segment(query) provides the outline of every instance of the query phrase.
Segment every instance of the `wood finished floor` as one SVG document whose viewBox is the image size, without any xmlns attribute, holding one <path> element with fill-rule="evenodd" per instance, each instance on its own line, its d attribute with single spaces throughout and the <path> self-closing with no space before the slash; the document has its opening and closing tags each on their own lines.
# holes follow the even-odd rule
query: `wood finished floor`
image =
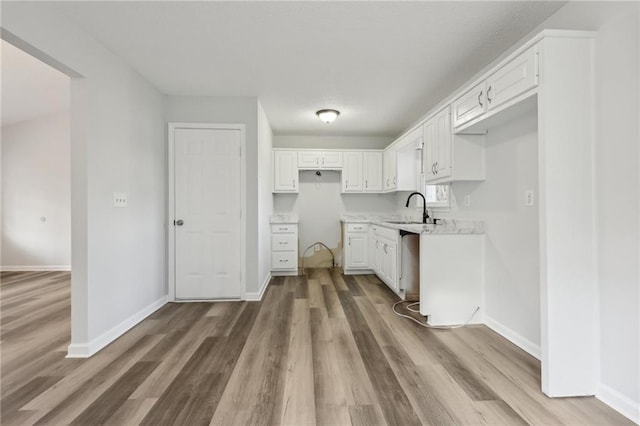
<svg viewBox="0 0 640 426">
<path fill-rule="evenodd" d="M 312 425 L 412 425 L 421 424 L 444 425 L 486 424 L 497 425 L 542 424 L 600 425 L 633 424 L 594 398 L 548 399 L 540 391 L 540 365 L 538 361 L 482 325 L 452 330 L 428 330 L 391 313 L 391 304 L 398 299 L 374 276 L 345 277 L 327 270 L 310 270 L 308 277 L 274 278 L 261 302 L 195 303 L 166 305 L 91 359 L 64 359 L 70 336 L 69 274 L 57 272 L 2 273 L 1 294 L 1 425 L 35 424 L 184 425 Z"/>
</svg>

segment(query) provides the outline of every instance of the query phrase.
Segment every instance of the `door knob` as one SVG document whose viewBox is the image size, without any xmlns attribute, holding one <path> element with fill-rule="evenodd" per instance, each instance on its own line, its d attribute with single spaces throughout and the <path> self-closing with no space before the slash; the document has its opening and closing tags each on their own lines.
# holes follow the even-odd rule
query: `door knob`
<svg viewBox="0 0 640 426">
<path fill-rule="evenodd" d="M 177 220 L 176 222 L 175 220 L 175 225 L 178 226 L 183 226 L 184 222 L 183 220 Z"/>
</svg>

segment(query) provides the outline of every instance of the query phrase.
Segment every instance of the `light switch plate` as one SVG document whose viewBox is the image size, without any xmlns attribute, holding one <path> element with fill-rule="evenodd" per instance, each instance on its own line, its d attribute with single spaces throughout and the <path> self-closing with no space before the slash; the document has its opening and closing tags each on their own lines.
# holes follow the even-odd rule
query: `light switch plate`
<svg viewBox="0 0 640 426">
<path fill-rule="evenodd" d="M 534 206 L 535 204 L 535 200 L 534 191 L 532 190 L 526 190 L 525 193 L 525 206 Z"/>
<path fill-rule="evenodd" d="M 113 207 L 116 208 L 122 208 L 127 207 L 127 194 L 121 193 L 113 193 Z"/>
</svg>

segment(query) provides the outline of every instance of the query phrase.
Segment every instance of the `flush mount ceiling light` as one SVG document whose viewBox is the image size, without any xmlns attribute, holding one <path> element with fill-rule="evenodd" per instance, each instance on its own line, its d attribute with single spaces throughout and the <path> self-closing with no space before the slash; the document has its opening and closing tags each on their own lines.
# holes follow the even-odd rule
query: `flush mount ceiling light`
<svg viewBox="0 0 640 426">
<path fill-rule="evenodd" d="M 340 113 L 339 111 L 332 109 L 323 109 L 318 111 L 317 110 L 316 114 L 322 121 L 326 123 L 330 123 L 334 121 L 338 116 Z"/>
</svg>

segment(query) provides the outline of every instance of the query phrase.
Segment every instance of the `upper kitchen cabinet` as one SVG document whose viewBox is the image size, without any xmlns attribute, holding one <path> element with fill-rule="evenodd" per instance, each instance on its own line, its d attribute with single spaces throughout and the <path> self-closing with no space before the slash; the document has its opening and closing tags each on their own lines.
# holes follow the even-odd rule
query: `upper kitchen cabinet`
<svg viewBox="0 0 640 426">
<path fill-rule="evenodd" d="M 363 153 L 363 167 L 364 189 L 365 192 L 381 192 L 383 189 L 383 155 L 382 151 L 367 151 Z"/>
<path fill-rule="evenodd" d="M 382 192 L 382 177 L 383 173 L 382 160 L 382 151 L 346 151 L 343 155 L 342 184 L 342 193 Z"/>
<path fill-rule="evenodd" d="M 453 126 L 456 132 L 461 132 L 501 110 L 510 106 L 535 93 L 535 89 L 538 85 L 538 45 L 533 45 L 519 55 L 508 62 L 491 74 L 484 80 L 478 83 L 455 100 L 452 105 L 453 115 Z"/>
<path fill-rule="evenodd" d="M 299 151 L 297 165 L 299 169 L 332 169 L 330 170 L 342 169 L 343 165 L 343 153 L 340 151 Z"/>
<path fill-rule="evenodd" d="M 451 176 L 452 133 L 450 108 L 448 107 L 438 113 L 424 124 L 424 140 L 425 138 L 424 150 L 425 180 L 428 182 L 444 178 Z"/>
<path fill-rule="evenodd" d="M 397 166 L 396 161 L 397 157 L 396 152 L 396 147 L 392 145 L 383 150 L 383 169 L 384 183 L 383 187 L 384 191 L 394 191 L 397 187 Z"/>
<path fill-rule="evenodd" d="M 385 191 L 415 191 L 419 187 L 418 181 L 423 168 L 421 152 L 423 147 L 424 137 L 422 126 L 418 126 L 409 132 L 403 135 L 384 151 L 383 158 L 384 168 L 384 184 L 383 186 Z"/>
<path fill-rule="evenodd" d="M 484 180 L 485 173 L 484 168 L 484 149 L 485 135 L 456 135 L 452 133 L 451 120 L 451 109 L 447 107 L 427 120 L 424 125 L 424 136 L 425 144 L 424 148 L 425 182 L 429 184 L 439 184 L 457 181 L 475 181 Z"/>
<path fill-rule="evenodd" d="M 298 169 L 297 162 L 298 160 L 297 151 L 282 150 L 273 150 L 273 171 L 274 183 L 273 192 L 280 193 L 298 193 Z"/>
<path fill-rule="evenodd" d="M 363 180 L 363 152 L 346 152 L 343 154 L 344 166 L 342 172 L 342 193 L 353 192 L 357 193 L 363 191 L 364 187 Z"/>
</svg>

